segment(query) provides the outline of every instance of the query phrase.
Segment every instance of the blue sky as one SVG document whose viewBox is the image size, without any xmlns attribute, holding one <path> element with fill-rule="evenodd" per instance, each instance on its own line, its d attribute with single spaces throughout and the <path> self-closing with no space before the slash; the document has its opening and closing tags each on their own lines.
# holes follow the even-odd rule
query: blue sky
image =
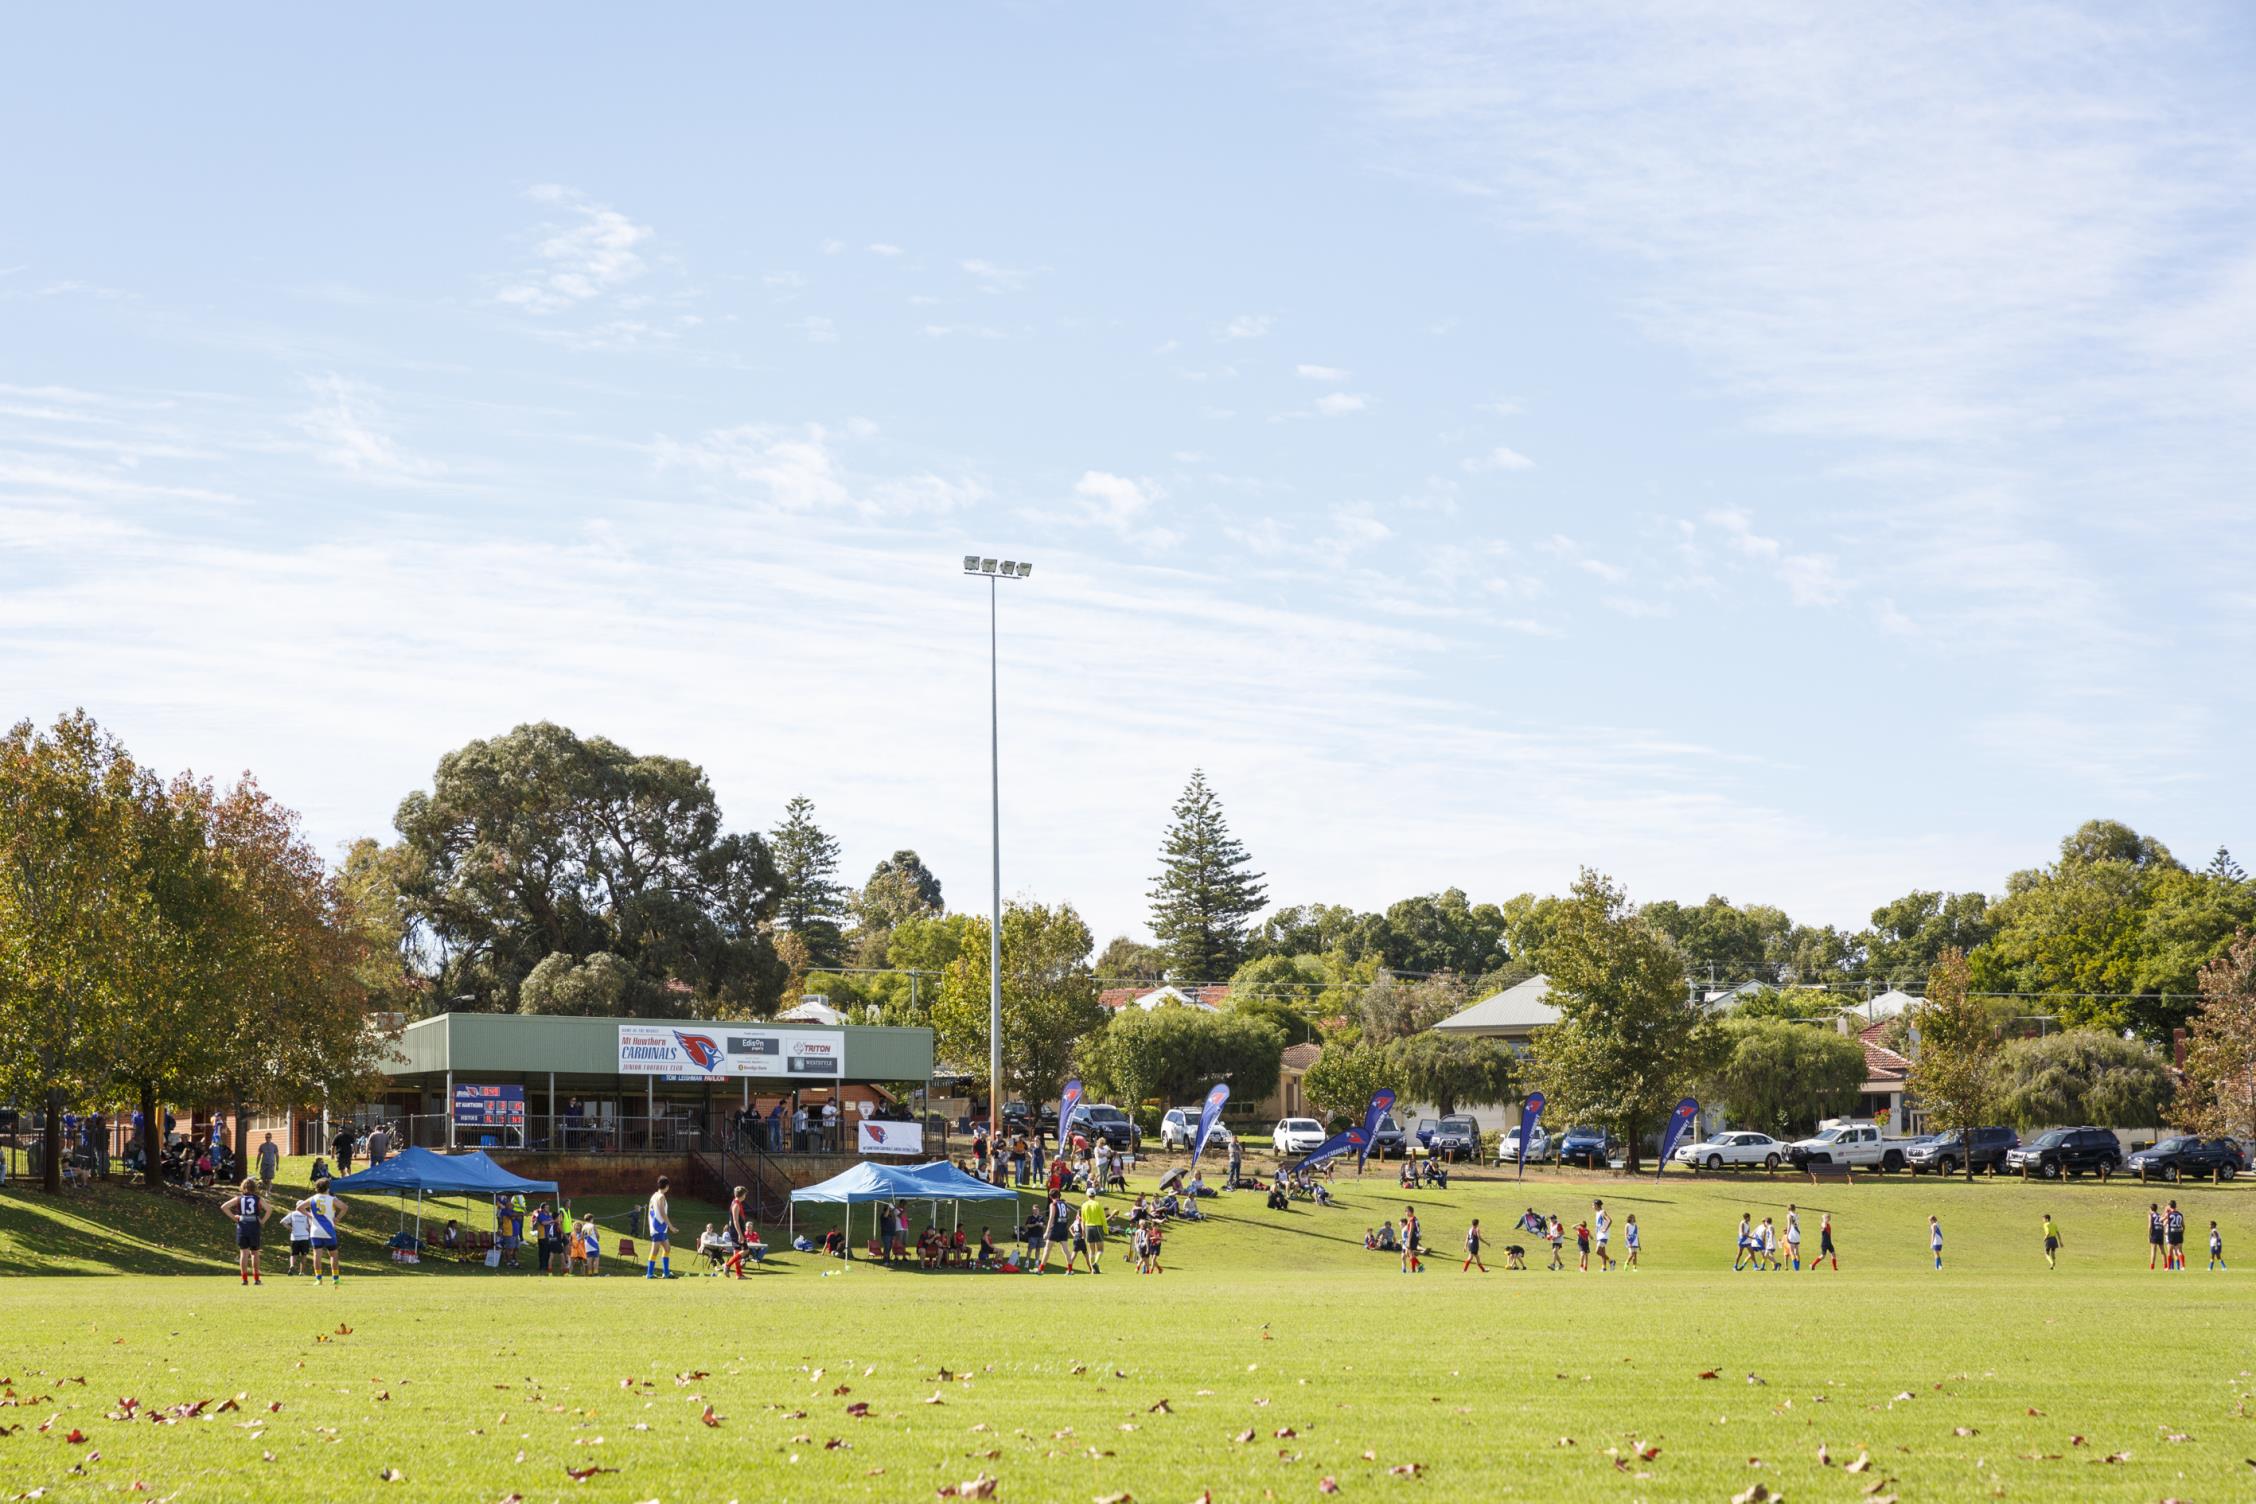
<svg viewBox="0 0 2256 1504">
<path fill-rule="evenodd" d="M 1359 5 L 1122 9 L 1030 6 L 440 12 L 25 13 L 0 70 L 0 652 L 10 716 L 86 706 L 159 766 L 256 771 L 326 848 L 375 832 L 447 748 L 542 716 L 705 765 L 734 824 L 765 827 L 800 792 L 844 840 L 850 876 L 908 844 L 970 905 L 985 877 L 985 600 L 957 564 L 972 549 L 1039 561 L 1003 602 L 1007 889 L 1079 903 L 1101 935 L 1140 930 L 1160 826 L 1191 766 L 1204 765 L 1279 898 L 1375 904 L 1456 883 L 1483 897 L 1562 888 L 1588 862 L 1647 897 L 1729 895 L 1844 924 L 1911 886 L 1998 887 L 2088 816 L 2127 819 L 2197 862 L 2221 840 L 2256 854 L 2248 765 L 2256 652 L 2256 34 L 2237 8 Z"/>
</svg>

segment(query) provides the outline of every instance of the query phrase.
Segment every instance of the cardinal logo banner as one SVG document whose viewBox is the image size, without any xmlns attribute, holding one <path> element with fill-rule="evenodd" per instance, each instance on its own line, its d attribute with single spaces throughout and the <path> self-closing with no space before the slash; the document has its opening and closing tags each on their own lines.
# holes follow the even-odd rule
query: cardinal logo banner
<svg viewBox="0 0 2256 1504">
<path fill-rule="evenodd" d="M 1518 1175 L 1523 1178 L 1532 1133 L 1546 1103 L 1544 1093 L 1537 1091 L 1529 1094 L 1524 1100 L 1519 1132 Z"/>
<path fill-rule="evenodd" d="M 1364 1140 L 1358 1151 L 1358 1174 L 1376 1140 L 1379 1126 L 1395 1102 L 1397 1094 L 1391 1089 L 1382 1088 L 1374 1093 L 1368 1105 L 1366 1115 L 1362 1125 Z"/>
<path fill-rule="evenodd" d="M 1347 1130 L 1330 1138 L 1294 1166 L 1295 1170 L 1305 1170 L 1313 1168 L 1328 1160 L 1353 1150 L 1359 1150 L 1369 1142 L 1360 1126 Z"/>
<path fill-rule="evenodd" d="M 1208 1094 L 1197 1127 L 1192 1146 L 1191 1165 L 1195 1166 L 1230 1094 L 1230 1087 L 1226 1084 L 1216 1084 Z"/>
<path fill-rule="evenodd" d="M 1080 1080 L 1074 1079 L 1066 1082 L 1061 1095 L 1059 1113 L 1060 1153 L 1069 1153 L 1071 1146 L 1073 1115 L 1080 1105 L 1083 1097 L 1083 1087 Z"/>
<path fill-rule="evenodd" d="M 1688 1097 L 1681 1100 L 1674 1109 L 1662 1140 L 1656 1178 L 1665 1166 L 1672 1151 L 1684 1133 L 1691 1127 L 1699 1111 L 1699 1105 L 1695 1099 Z"/>
</svg>

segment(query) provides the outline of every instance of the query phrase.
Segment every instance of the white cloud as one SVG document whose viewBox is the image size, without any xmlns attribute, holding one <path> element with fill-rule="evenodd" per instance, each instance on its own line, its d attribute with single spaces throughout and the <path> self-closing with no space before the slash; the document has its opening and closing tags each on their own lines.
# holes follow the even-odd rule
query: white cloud
<svg viewBox="0 0 2256 1504">
<path fill-rule="evenodd" d="M 754 423 L 718 428 L 686 442 L 662 436 L 647 446 L 660 473 L 686 473 L 704 480 L 713 496 L 763 512 L 782 514 L 842 514 L 870 519 L 949 514 L 985 498 L 986 486 L 975 478 L 943 476 L 930 472 L 884 475 L 856 474 L 840 455 L 840 442 L 873 438 L 873 426 L 856 420 L 835 431 L 818 424 L 795 427 Z"/>
<path fill-rule="evenodd" d="M 570 188 L 547 183 L 528 191 L 531 200 L 563 209 L 577 218 L 545 227 L 532 263 L 501 289 L 496 298 L 504 304 L 535 315 L 551 315 L 598 298 L 642 277 L 647 268 L 639 248 L 653 238 L 653 229 Z"/>
<path fill-rule="evenodd" d="M 1349 379 L 1350 373 L 1343 368 L 1314 364 L 1302 363 L 1296 366 L 1296 375 L 1302 379 L 1328 383 L 1340 383 Z"/>
<path fill-rule="evenodd" d="M 1022 287 L 1030 274 L 1026 271 L 975 258 L 962 260 L 958 264 L 961 270 L 980 282 L 984 291 L 991 293 L 1015 290 Z"/>
<path fill-rule="evenodd" d="M 835 343 L 839 338 L 834 321 L 826 316 L 811 315 L 797 321 L 791 326 L 803 335 L 808 342 L 822 344 Z"/>
<path fill-rule="evenodd" d="M 1792 551 L 1780 539 L 1754 531 L 1752 514 L 1743 508 L 1731 507 L 1709 510 L 1702 520 L 1723 534 L 1729 547 L 1741 556 L 1767 567 L 1787 588 L 1792 603 L 1802 606 L 1829 606 L 1841 602 L 1849 589 L 1840 577 L 1836 560 L 1831 554 Z"/>
<path fill-rule="evenodd" d="M 1535 468 L 1535 461 L 1508 446 L 1495 446 L 1483 455 L 1468 458 L 1462 462 L 1462 468 L 1469 472 L 1491 472 L 1522 471 Z"/>
<path fill-rule="evenodd" d="M 1314 405 L 1317 412 L 1325 417 L 1338 417 L 1365 411 L 1368 406 L 1368 398 L 1362 394 L 1348 393 L 1327 393 L 1317 398 Z"/>
<path fill-rule="evenodd" d="M 1007 337 L 1003 331 L 988 325 L 957 323 L 928 323 L 921 328 L 925 337 L 936 338 L 965 337 L 986 340 L 999 340 Z"/>
<path fill-rule="evenodd" d="M 1152 525 L 1149 520 L 1165 490 L 1152 481 L 1126 477 L 1103 471 L 1088 470 L 1079 478 L 1072 493 L 1077 504 L 1071 519 L 1106 528 L 1123 537 L 1152 548 L 1170 548 L 1181 542 L 1181 535 L 1173 529 Z"/>
<path fill-rule="evenodd" d="M 905 254 L 903 247 L 894 244 L 882 242 L 868 244 L 866 249 L 870 254 L 882 257 L 897 257 Z"/>
<path fill-rule="evenodd" d="M 372 389 L 333 373 L 306 378 L 316 405 L 297 416 L 295 424 L 306 437 L 312 454 L 325 464 L 367 478 L 398 482 L 417 482 L 436 476 L 443 467 L 405 453 L 386 428 L 379 400 Z"/>
<path fill-rule="evenodd" d="M 1228 340 L 1243 340 L 1261 338 L 1269 333 L 1275 322 L 1273 315 L 1240 314 L 1232 318 L 1219 330 L 1219 337 Z"/>
</svg>

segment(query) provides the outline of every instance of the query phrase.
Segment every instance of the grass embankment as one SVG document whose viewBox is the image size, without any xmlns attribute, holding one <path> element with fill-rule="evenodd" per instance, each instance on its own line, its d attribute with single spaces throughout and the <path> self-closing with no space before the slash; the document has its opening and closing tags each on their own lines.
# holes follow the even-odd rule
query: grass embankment
<svg viewBox="0 0 2256 1504">
<path fill-rule="evenodd" d="M 2162 1188 L 1889 1181 L 1843 1186 L 1536 1176 L 1407 1195 L 1381 1179 L 1340 1181 L 1341 1207 L 1271 1213 L 1250 1195 L 1224 1199 L 1213 1222 L 1173 1233 L 1165 1276 L 1130 1274 L 1118 1244 L 1102 1278 L 974 1276 L 789 1257 L 752 1281 L 562 1280 L 393 1268 L 370 1239 L 342 1286 L 234 1284 L 225 1223 L 194 1208 L 147 1213 L 130 1234 L 100 1217 L 117 1190 L 67 1198 L 61 1211 L 12 1189 L 0 1204 L 0 1367 L 21 1403 L 1 1414 L 0 1498 L 44 1486 L 47 1498 L 692 1500 L 914 1499 L 986 1474 L 998 1500 L 1324 1498 L 1323 1479 L 1351 1498 L 1728 1499 L 1757 1483 L 1792 1499 L 2232 1499 L 2256 1492 L 2255 1288 L 2245 1273 L 2204 1274 L 2207 1220 L 2225 1224 L 2228 1252 L 2256 1252 L 2256 1199 L 2241 1188 L 2186 1190 L 2192 1273 L 2147 1274 L 2142 1209 Z M 1456 1244 L 1477 1214 L 1497 1243 L 1525 1205 L 1576 1217 L 1596 1194 L 1646 1227 L 1646 1268 L 1632 1274 L 1510 1273 L 1458 1274 Z M 1787 1201 L 1835 1214 L 1844 1269 L 1756 1276 L 1728 1271 L 1739 1211 L 1782 1215 Z M 1417 1204 L 1437 1254 L 1422 1278 L 1360 1248 L 1363 1227 Z M 27 1267 L 100 1267 L 129 1245 L 148 1274 L 202 1268 L 204 1278 L 20 1278 Z M 241 1410 L 170 1424 L 105 1419 L 131 1397 L 141 1412 L 240 1394 Z M 2038 1221 L 2050 1209 L 2068 1239 L 2058 1271 L 2043 1267 Z M 1929 1268 L 1924 1228 L 1933 1210 L 1946 1228 L 1946 1270 Z"/>
</svg>

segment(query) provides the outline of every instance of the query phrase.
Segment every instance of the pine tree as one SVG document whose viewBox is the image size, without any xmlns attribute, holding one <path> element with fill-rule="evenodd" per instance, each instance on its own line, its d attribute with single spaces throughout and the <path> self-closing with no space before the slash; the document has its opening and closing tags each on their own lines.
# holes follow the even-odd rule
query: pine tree
<svg viewBox="0 0 2256 1504">
<path fill-rule="evenodd" d="M 1166 954 L 1171 979 L 1192 982 L 1226 979 L 1243 960 L 1249 922 L 1267 903 L 1262 874 L 1250 870 L 1250 859 L 1242 843 L 1231 836 L 1218 798 L 1196 770 L 1175 806 L 1161 852 L 1163 870 L 1155 879 L 1151 926 L 1160 949 Z"/>
<path fill-rule="evenodd" d="M 2213 879 L 2236 885 L 2248 882 L 2248 875 L 2233 857 L 2228 848 L 2221 844 L 2205 870 L 2205 875 Z"/>
<path fill-rule="evenodd" d="M 839 843 L 814 822 L 812 801 L 797 795 L 786 806 L 785 817 L 771 832 L 771 843 L 780 879 L 781 894 L 777 908 L 777 926 L 798 935 L 805 944 L 809 963 L 814 966 L 835 966 L 841 961 L 844 943 L 839 921 L 846 904 L 846 890 L 835 880 L 839 862 Z"/>
</svg>

